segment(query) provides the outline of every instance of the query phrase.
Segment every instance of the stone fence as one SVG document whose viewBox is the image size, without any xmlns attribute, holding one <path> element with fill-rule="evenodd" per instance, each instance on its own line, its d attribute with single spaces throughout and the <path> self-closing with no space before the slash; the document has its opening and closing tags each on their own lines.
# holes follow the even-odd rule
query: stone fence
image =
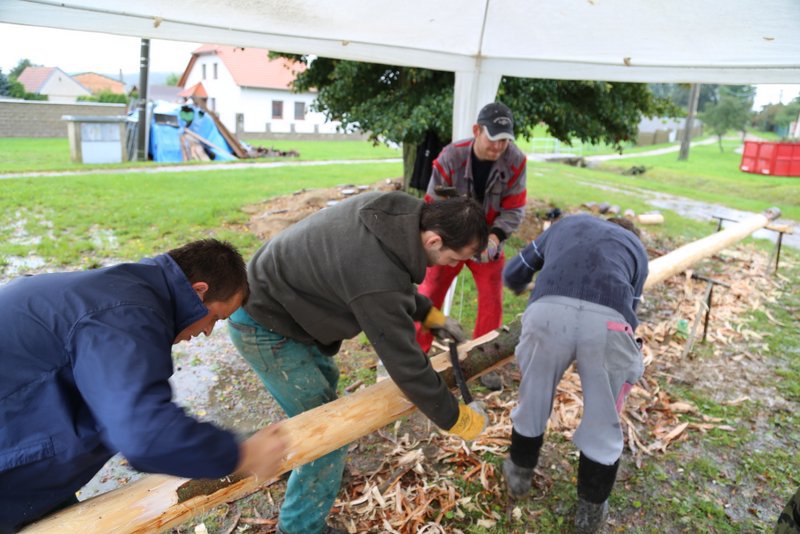
<svg viewBox="0 0 800 534">
<path fill-rule="evenodd" d="M 127 114 L 127 107 L 123 104 L 89 103 L 56 103 L 40 101 L 10 100 L 0 99 L 0 137 L 67 137 L 67 122 L 60 118 L 65 115 L 80 116 L 119 116 Z"/>
</svg>

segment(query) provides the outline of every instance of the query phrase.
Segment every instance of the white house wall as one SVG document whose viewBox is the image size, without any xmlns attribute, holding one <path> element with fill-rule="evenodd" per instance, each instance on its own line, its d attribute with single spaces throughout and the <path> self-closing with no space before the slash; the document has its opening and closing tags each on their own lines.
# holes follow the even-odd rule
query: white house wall
<svg viewBox="0 0 800 534">
<path fill-rule="evenodd" d="M 186 80 L 185 87 L 188 88 L 202 81 L 203 86 L 208 94 L 209 100 L 208 104 L 211 109 L 216 112 L 225 126 L 231 131 L 235 131 L 235 117 L 238 109 L 242 91 L 240 87 L 236 85 L 232 76 L 220 58 L 212 54 L 199 56 Z M 214 77 L 214 65 L 217 65 L 217 78 Z M 203 78 L 203 68 L 204 64 L 206 69 L 206 76 Z"/>
<path fill-rule="evenodd" d="M 82 96 L 90 96 L 91 93 L 69 76 L 59 70 L 55 70 L 48 78 L 39 90 L 39 94 L 44 94 L 48 96 L 48 101 L 58 103 L 73 103 L 77 101 L 77 97 Z"/>
<path fill-rule="evenodd" d="M 185 87 L 190 87 L 201 81 L 209 96 L 209 105 L 218 115 L 223 124 L 232 132 L 236 132 L 236 115 L 242 113 L 244 120 L 243 128 L 245 132 L 291 132 L 293 125 L 296 133 L 312 133 L 316 130 L 320 133 L 336 133 L 338 123 L 326 123 L 324 114 L 309 111 L 316 95 L 312 93 L 294 93 L 288 90 L 240 87 L 235 82 L 231 74 L 220 58 L 212 54 L 199 56 L 187 78 Z M 304 102 L 306 106 L 306 115 L 304 120 L 294 120 L 294 107 L 296 102 Z M 272 103 L 276 100 L 283 102 L 283 119 L 272 119 Z M 217 78 L 214 77 L 214 64 L 217 64 Z M 206 75 L 203 79 L 203 64 L 206 68 Z"/>
<path fill-rule="evenodd" d="M 274 89 L 252 88 L 243 88 L 239 112 L 244 116 L 244 132 L 262 132 L 269 131 L 279 133 L 295 132 L 300 133 L 336 133 L 338 123 L 326 123 L 324 114 L 310 111 L 315 95 L 311 93 L 296 93 Z M 294 116 L 295 106 L 299 101 L 305 104 L 306 114 L 304 119 L 296 120 Z M 283 117 L 279 119 L 272 117 L 272 108 L 275 101 L 283 102 Z"/>
</svg>

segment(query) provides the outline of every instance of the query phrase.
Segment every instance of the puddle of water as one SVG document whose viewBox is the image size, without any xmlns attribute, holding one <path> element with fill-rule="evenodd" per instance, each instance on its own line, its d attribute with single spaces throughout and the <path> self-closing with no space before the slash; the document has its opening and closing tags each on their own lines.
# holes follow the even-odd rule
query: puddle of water
<svg viewBox="0 0 800 534">
<path fill-rule="evenodd" d="M 34 271 L 42 268 L 46 265 L 46 261 L 42 257 L 32 255 L 27 257 L 11 256 L 7 256 L 2 259 L 7 263 L 2 267 L 0 267 L 0 273 L 2 273 L 2 277 L 0 277 L 0 284 L 4 281 L 18 276 L 24 274 L 29 271 Z"/>
<path fill-rule="evenodd" d="M 183 342 L 173 347 L 174 373 L 170 380 L 173 390 L 173 401 L 184 409 L 191 416 L 231 430 L 241 436 L 245 436 L 266 425 L 284 417 L 255 374 L 237 352 L 229 340 L 226 325 L 220 321 L 209 337 L 194 338 L 191 342 Z M 84 500 L 134 481 L 146 475 L 130 468 L 119 453 L 113 457 L 79 493 L 79 499 Z"/>
<path fill-rule="evenodd" d="M 753 215 L 755 213 L 738 210 L 715 204 L 705 203 L 700 201 L 632 187 L 626 188 L 621 188 L 590 182 L 580 182 L 581 184 L 607 191 L 625 194 L 634 194 L 642 198 L 648 204 L 659 209 L 669 210 L 688 218 L 703 221 L 716 221 L 715 217 L 722 217 L 734 221 L 723 221 L 723 228 Z M 787 219 L 777 219 L 774 224 L 781 225 L 786 225 L 792 228 L 794 233 L 790 234 L 784 234 L 781 244 L 795 248 L 800 248 L 800 223 Z M 752 237 L 759 239 L 767 239 L 775 243 L 779 234 L 771 230 L 761 229 L 753 233 Z"/>
<path fill-rule="evenodd" d="M 112 230 L 100 228 L 96 226 L 94 226 L 89 230 L 91 242 L 99 249 L 109 249 L 114 250 L 118 248 L 119 244 L 115 234 Z"/>
</svg>

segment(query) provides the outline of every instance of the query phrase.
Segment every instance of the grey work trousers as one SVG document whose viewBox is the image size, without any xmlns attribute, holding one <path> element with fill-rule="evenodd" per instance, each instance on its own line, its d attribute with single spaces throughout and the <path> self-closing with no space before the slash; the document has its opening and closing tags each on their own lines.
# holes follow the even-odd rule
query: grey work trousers
<svg viewBox="0 0 800 534">
<path fill-rule="evenodd" d="M 558 384 L 569 365 L 575 360 L 583 392 L 583 417 L 573 437 L 574 444 L 589 458 L 604 465 L 611 465 L 620 457 L 623 447 L 623 437 L 619 416 L 625 397 L 633 384 L 641 378 L 643 371 L 642 356 L 631 327 L 620 313 L 608 307 L 569 297 L 549 296 L 541 298 L 528 306 L 522 318 L 522 330 L 515 354 L 522 375 L 517 406 L 512 410 L 512 420 L 516 431 L 524 436 L 533 437 L 544 434 Z"/>
</svg>

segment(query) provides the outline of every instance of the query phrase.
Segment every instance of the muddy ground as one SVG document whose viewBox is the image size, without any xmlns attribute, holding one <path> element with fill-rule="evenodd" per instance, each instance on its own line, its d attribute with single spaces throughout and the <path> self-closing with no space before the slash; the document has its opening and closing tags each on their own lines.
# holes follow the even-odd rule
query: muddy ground
<svg viewBox="0 0 800 534">
<path fill-rule="evenodd" d="M 415 415 L 352 443 L 344 483 L 330 522 L 350 532 L 542 532 L 538 519 L 545 513 L 569 517 L 574 503 L 563 495 L 563 485 L 574 486 L 576 452 L 568 441 L 580 416 L 579 387 L 573 374 L 565 377 L 554 414 L 535 479 L 535 491 L 525 503 L 508 500 L 495 461 L 506 453 L 510 431 L 509 415 L 520 378 L 512 362 L 501 369 L 505 388 L 495 393 L 475 385 L 473 389 L 486 404 L 492 421 L 485 435 L 468 449 L 458 440 L 440 434 L 423 416 Z M 785 280 L 765 275 L 767 257 L 753 247 L 738 247 L 714 258 L 714 276 L 727 280 L 734 289 L 718 303 L 702 359 L 683 352 L 689 340 L 677 334 L 677 320 L 688 317 L 691 326 L 704 285 L 681 278 L 659 286 L 648 297 L 640 310 L 647 343 L 645 378 L 629 398 L 626 449 L 615 492 L 624 493 L 643 465 L 658 463 L 668 479 L 686 478 L 682 462 L 660 460 L 667 451 L 681 450 L 683 460 L 709 456 L 729 472 L 745 451 L 709 451 L 702 437 L 708 428 L 686 426 L 679 434 L 678 408 L 703 410 L 660 392 L 659 381 L 685 385 L 722 403 L 741 403 L 745 397 L 767 407 L 751 421 L 754 431 L 762 430 L 764 449 L 787 447 L 786 439 L 768 428 L 772 411 L 796 410 L 799 406 L 781 397 L 767 378 L 773 372 L 762 341 L 740 324 L 744 314 L 769 302 Z M 211 337 L 177 345 L 174 351 L 176 400 L 195 416 L 246 434 L 284 416 L 229 342 L 225 325 L 219 325 Z M 177 533 L 273 532 L 285 485 L 281 481 L 240 501 L 226 504 L 171 531 Z M 265 239 L 331 203 L 367 189 L 345 186 L 327 190 L 302 191 L 247 208 L 252 218 L 248 229 Z M 762 482 L 755 480 L 723 480 L 707 489 L 721 501 L 732 524 L 754 515 L 766 531 L 783 505 L 764 493 Z M 632 486 L 629 504 L 612 509 L 606 532 L 695 532 L 674 517 L 653 517 L 634 503 L 647 498 Z M 362 336 L 345 342 L 337 360 L 344 382 L 356 388 L 372 384 L 377 357 Z M 80 494 L 81 500 L 127 483 L 141 476 L 116 457 Z M 526 241 L 540 234 L 549 206 L 531 199 L 520 237 Z M 658 240 L 644 232 L 649 251 L 672 250 L 677 244 Z M 400 184 L 388 180 L 368 189 L 395 190 Z M 477 484 L 475 494 L 469 494 L 462 480 Z M 710 421 L 708 425 L 723 426 L 725 421 Z"/>
<path fill-rule="evenodd" d="M 537 520 L 543 509 L 566 518 L 572 512 L 573 499 L 559 499 L 557 487 L 574 484 L 576 453 L 568 442 L 581 411 L 570 403 L 580 390 L 574 374 L 566 376 L 554 412 L 569 412 L 560 420 L 554 416 L 542 456 L 535 480 L 536 490 L 526 506 L 508 500 L 495 462 L 485 459 L 505 455 L 510 429 L 509 415 L 520 378 L 512 362 L 502 368 L 504 389 L 497 393 L 473 386 L 489 409 L 491 424 L 485 435 L 468 450 L 458 440 L 439 434 L 423 416 L 415 415 L 351 444 L 346 477 L 330 522 L 351 532 L 542 532 Z M 661 466 L 671 480 L 687 476 L 684 464 L 705 456 L 720 464 L 723 473 L 732 473 L 746 451 L 709 451 L 701 436 L 712 426 L 726 427 L 725 421 L 713 421 L 709 425 L 683 428 L 674 414 L 662 417 L 668 410 L 702 409 L 658 391 L 658 380 L 687 385 L 722 404 L 735 404 L 751 399 L 769 408 L 756 414 L 750 424 L 762 437 L 762 448 L 784 448 L 786 438 L 769 430 L 770 412 L 798 408 L 780 396 L 768 379 L 771 365 L 755 335 L 737 323 L 745 313 L 768 302 L 783 281 L 765 276 L 767 257 L 753 248 L 738 248 L 713 259 L 714 276 L 731 282 L 732 290 L 718 301 L 706 348 L 702 359 L 685 350 L 689 340 L 678 335 L 676 323 L 681 317 L 693 318 L 705 286 L 687 279 L 674 280 L 654 290 L 640 310 L 648 345 L 647 374 L 629 400 L 628 444 L 616 488 L 623 493 L 645 463 L 657 462 L 668 451 L 681 449 L 681 460 L 664 461 Z M 187 532 L 201 522 L 212 531 L 273 532 L 284 488 L 282 482 L 179 528 L 177 532 Z M 767 531 L 782 504 L 764 493 L 760 480 L 724 480 L 724 476 L 706 490 L 723 504 L 732 525 L 752 516 L 763 518 L 762 526 Z M 265 238 L 342 196 L 341 189 L 329 191 L 307 191 L 252 207 L 251 230 Z M 606 532 L 693 532 L 679 517 L 653 517 L 633 505 L 612 510 Z M 369 386 L 377 357 L 363 338 L 347 341 L 337 359 L 344 381 Z M 540 234 L 549 206 L 531 199 L 520 237 L 526 241 Z M 676 244 L 657 240 L 644 232 L 650 254 L 675 248 Z M 472 496 L 453 480 L 479 480 L 482 489 Z M 648 496 L 635 494 L 639 488 L 631 488 L 631 503 Z M 262 396 L 255 394 L 264 411 L 272 410 Z M 301 217 L 285 219 L 291 212 Z M 388 182 L 381 189 L 395 189 Z"/>
</svg>

